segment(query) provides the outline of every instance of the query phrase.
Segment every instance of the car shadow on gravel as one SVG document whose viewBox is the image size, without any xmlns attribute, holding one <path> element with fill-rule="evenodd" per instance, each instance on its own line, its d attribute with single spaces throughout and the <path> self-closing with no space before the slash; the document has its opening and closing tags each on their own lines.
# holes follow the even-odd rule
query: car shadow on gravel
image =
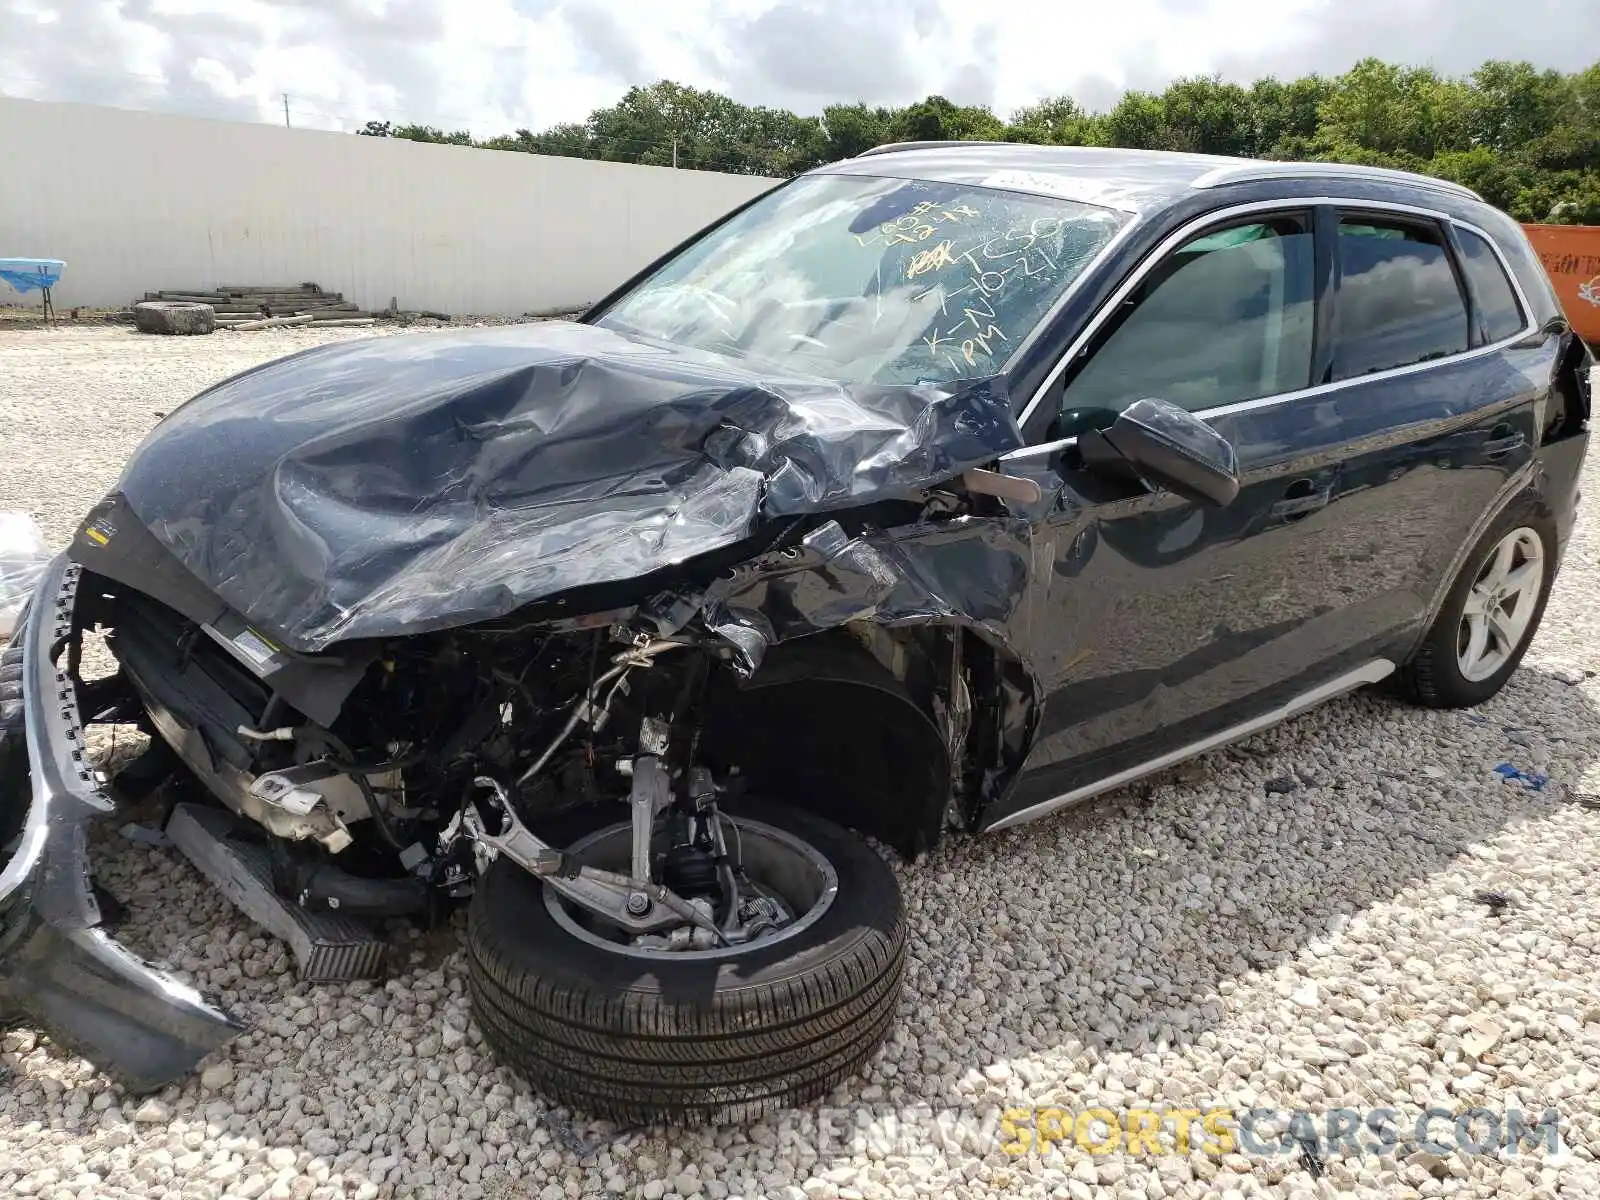
<svg viewBox="0 0 1600 1200">
<path fill-rule="evenodd" d="M 961 1073 L 996 1060 L 1086 1047 L 1138 1053 L 1187 1044 L 1221 1023 L 1223 982 L 1275 968 L 1361 913 L 1451 865 L 1467 847 L 1493 838 L 1512 823 L 1541 820 L 1574 802 L 1592 806 L 1581 782 L 1600 756 L 1600 715 L 1572 672 L 1526 665 L 1497 698 L 1473 710 L 1430 712 L 1378 691 L 1356 694 L 1235 745 L 1057 816 L 1003 835 L 949 841 L 927 862 L 904 872 L 913 924 L 908 994 L 923 1013 L 947 1012 L 972 1060 L 923 1063 L 923 1082 L 933 1093 L 956 1086 Z M 966 876 L 982 893 L 957 907 L 943 894 Z M 1516 903 L 1515 895 L 1483 897 L 1495 915 Z M 1525 774 L 1507 779 L 1495 769 L 1507 763 Z"/>
</svg>

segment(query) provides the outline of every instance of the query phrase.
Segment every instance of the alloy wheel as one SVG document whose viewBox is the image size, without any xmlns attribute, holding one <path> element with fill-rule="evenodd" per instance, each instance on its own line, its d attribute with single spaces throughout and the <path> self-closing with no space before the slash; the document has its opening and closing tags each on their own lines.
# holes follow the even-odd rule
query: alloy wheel
<svg viewBox="0 0 1600 1200">
<path fill-rule="evenodd" d="M 1486 557 L 1467 596 L 1457 635 L 1457 665 L 1464 680 L 1479 682 L 1501 670 L 1523 644 L 1536 611 L 1544 573 L 1544 545 L 1536 530 L 1521 526 L 1505 535 Z"/>
</svg>

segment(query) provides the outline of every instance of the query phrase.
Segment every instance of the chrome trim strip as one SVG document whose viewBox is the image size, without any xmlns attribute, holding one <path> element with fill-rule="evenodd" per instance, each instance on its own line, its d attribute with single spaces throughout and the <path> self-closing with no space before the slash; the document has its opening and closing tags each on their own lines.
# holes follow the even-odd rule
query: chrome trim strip
<svg viewBox="0 0 1600 1200">
<path fill-rule="evenodd" d="M 933 149 L 947 149 L 953 147 L 999 147 L 1014 148 L 1018 143 L 997 141 L 925 140 L 914 140 L 902 142 L 881 144 L 865 149 L 852 158 L 859 159 L 886 154 Z"/>
<path fill-rule="evenodd" d="M 1394 672 L 1396 665 L 1388 659 L 1378 658 L 1362 666 L 1290 700 L 1281 706 L 1217 733 L 1143 763 L 1011 814 L 992 825 L 984 827 L 984 832 L 993 832 L 1039 818 L 1068 805 L 1085 800 L 1282 722 L 1341 694 L 1382 680 Z"/>
<path fill-rule="evenodd" d="M 1218 223 L 1255 213 L 1327 206 L 1378 211 L 1405 216 L 1419 216 L 1454 225 L 1483 237 L 1495 253 L 1519 300 L 1526 324 L 1520 332 L 1487 346 L 1476 347 L 1445 359 L 1437 359 L 1289 392 L 1199 411 L 1195 415 L 1204 418 L 1222 416 L 1327 392 L 1356 384 L 1379 381 L 1502 350 L 1535 332 L 1527 297 L 1494 238 L 1477 226 L 1436 210 L 1391 202 L 1332 197 L 1287 197 L 1248 203 L 1220 209 L 1190 221 L 1159 244 L 1088 321 L 1038 387 L 1017 421 L 1024 427 L 1048 392 L 1087 344 L 1144 278 L 1173 250 L 1200 231 Z M 1007 459 L 1030 457 L 1060 448 L 1076 439 L 1064 439 L 1050 443 L 1023 447 L 1003 457 Z M 1115 237 L 1105 250 L 1110 251 L 1119 241 Z"/>
<path fill-rule="evenodd" d="M 1258 161 L 1217 167 L 1196 178 L 1190 186 L 1197 189 L 1207 189 L 1238 182 L 1315 178 L 1322 176 L 1347 178 L 1353 181 L 1366 180 L 1377 183 L 1393 182 L 1455 194 L 1482 202 L 1479 194 L 1453 181 L 1396 169 L 1339 163 L 1269 162 Z"/>
</svg>

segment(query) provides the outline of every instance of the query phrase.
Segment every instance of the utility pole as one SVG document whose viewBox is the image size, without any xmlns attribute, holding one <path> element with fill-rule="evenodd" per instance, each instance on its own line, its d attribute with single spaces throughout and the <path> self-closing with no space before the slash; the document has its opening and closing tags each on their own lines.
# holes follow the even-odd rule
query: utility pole
<svg viewBox="0 0 1600 1200">
<path fill-rule="evenodd" d="M 285 127 L 290 128 L 289 100 L 287 92 L 282 93 Z"/>
<path fill-rule="evenodd" d="M 675 170 L 678 166 L 678 140 L 675 136 L 672 141 L 672 165 Z"/>
</svg>

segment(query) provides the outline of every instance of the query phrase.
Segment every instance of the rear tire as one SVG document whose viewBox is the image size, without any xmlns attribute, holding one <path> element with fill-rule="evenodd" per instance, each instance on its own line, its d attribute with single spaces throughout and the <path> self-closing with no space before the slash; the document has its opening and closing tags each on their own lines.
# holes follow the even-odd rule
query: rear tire
<svg viewBox="0 0 1600 1200">
<path fill-rule="evenodd" d="M 1495 520 L 1467 557 L 1434 622 L 1415 654 L 1399 673 L 1400 691 L 1413 701 L 1432 708 L 1462 708 L 1482 703 L 1498 693 L 1518 666 L 1537 632 L 1556 572 L 1557 537 L 1554 522 L 1531 501 L 1515 502 Z M 1492 605 L 1499 629 L 1515 624 L 1515 638 L 1488 642 L 1490 655 L 1473 655 L 1472 625 L 1485 606 L 1484 597 L 1499 591 L 1490 584 L 1497 554 L 1508 552 L 1513 568 L 1526 565 L 1535 546 L 1538 554 L 1536 592 L 1530 590 L 1508 608 Z M 1521 609 L 1524 601 L 1532 607 Z"/>
<path fill-rule="evenodd" d="M 743 799 L 729 815 L 753 818 L 801 839 L 828 861 L 837 877 L 838 892 L 813 925 L 725 958 L 663 953 L 641 958 L 576 936 L 553 918 L 538 880 L 504 858 L 492 865 L 471 905 L 467 943 L 470 988 L 476 1020 L 493 1052 L 553 1102 L 629 1122 L 746 1121 L 779 1107 L 812 1101 L 854 1074 L 874 1054 L 892 1028 L 901 992 L 905 930 L 898 884 L 888 865 L 864 842 L 822 818 L 785 806 Z M 539 831 L 560 846 L 619 820 L 615 808 Z"/>
</svg>

